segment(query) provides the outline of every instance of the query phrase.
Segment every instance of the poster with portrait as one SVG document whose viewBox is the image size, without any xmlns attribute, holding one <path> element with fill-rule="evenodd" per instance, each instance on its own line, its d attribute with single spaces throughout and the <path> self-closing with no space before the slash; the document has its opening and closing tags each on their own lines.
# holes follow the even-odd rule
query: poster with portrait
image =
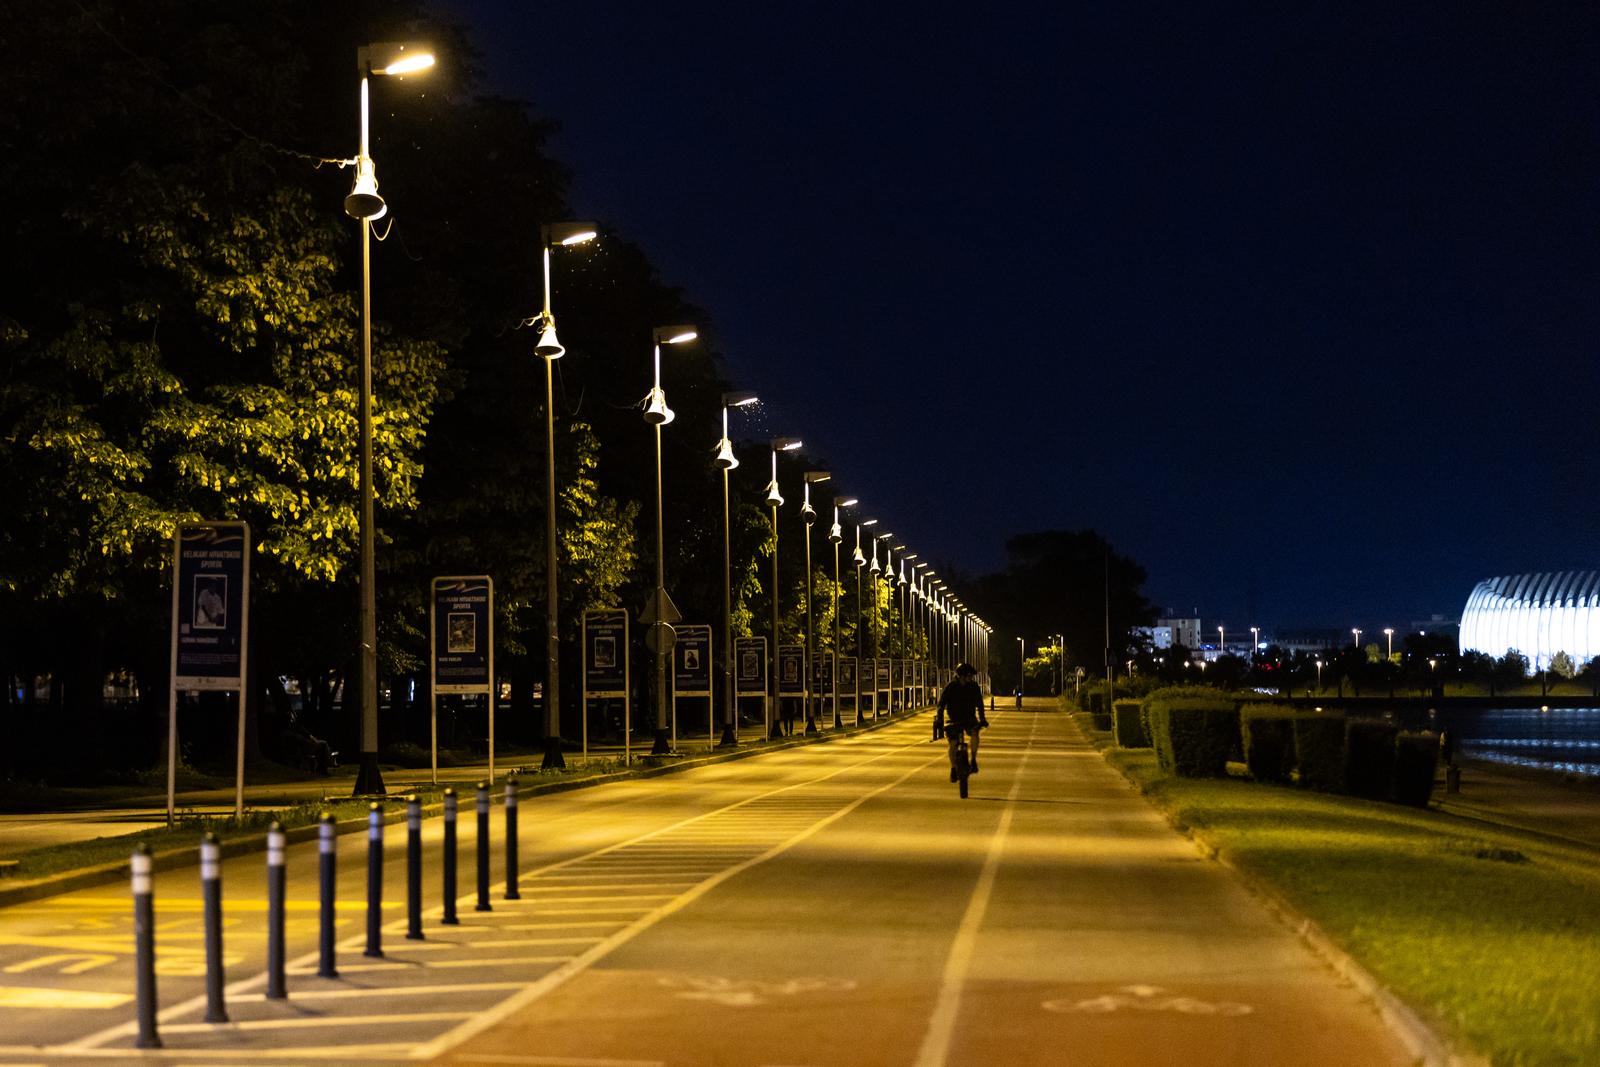
<svg viewBox="0 0 1600 1067">
<path fill-rule="evenodd" d="M 674 677 L 673 682 L 675 696 L 712 696 L 712 629 L 709 625 L 680 623 L 675 625 L 676 641 L 673 650 Z"/>
<path fill-rule="evenodd" d="M 627 696 L 629 612 L 622 610 L 590 609 L 583 613 L 583 635 L 585 692 L 590 697 L 622 697 Z"/>
<path fill-rule="evenodd" d="M 780 696 L 802 696 L 806 694 L 806 688 L 802 670 L 804 659 L 804 646 L 799 644 L 784 644 L 778 646 L 779 692 Z"/>
<path fill-rule="evenodd" d="M 435 577 L 431 584 L 431 641 L 434 691 L 441 694 L 488 694 L 490 690 L 493 613 L 493 583 L 488 575 Z"/>
<path fill-rule="evenodd" d="M 735 690 L 738 695 L 749 696 L 761 696 L 767 693 L 767 641 L 765 637 L 738 638 L 735 645 Z"/>
<path fill-rule="evenodd" d="M 175 668 L 173 684 L 177 690 L 240 690 L 247 630 L 250 542 L 248 525 L 240 522 L 186 524 L 178 528 L 174 543 L 173 638 Z"/>
</svg>

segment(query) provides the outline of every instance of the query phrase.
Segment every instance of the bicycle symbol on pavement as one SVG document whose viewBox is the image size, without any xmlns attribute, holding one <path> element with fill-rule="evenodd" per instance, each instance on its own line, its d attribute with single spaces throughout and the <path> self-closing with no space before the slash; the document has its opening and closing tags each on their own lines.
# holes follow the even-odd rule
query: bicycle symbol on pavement
<svg viewBox="0 0 1600 1067">
<path fill-rule="evenodd" d="M 1095 1014 L 1109 1014 L 1119 1011 L 1159 1012 L 1163 1011 L 1189 1015 L 1235 1017 L 1249 1014 L 1254 1011 L 1250 1005 L 1228 1001 L 1210 1002 L 1187 996 L 1173 994 L 1161 987 L 1142 985 L 1130 985 L 1113 992 L 1096 997 L 1077 1000 L 1065 998 L 1046 1001 L 1041 1005 L 1045 1010 L 1060 1013 Z"/>
<path fill-rule="evenodd" d="M 676 989 L 676 997 L 708 1001 L 734 1007 L 751 1007 L 768 1003 L 771 998 L 814 992 L 844 992 L 854 989 L 858 983 L 849 980 L 825 978 L 808 978 L 792 979 L 782 982 L 765 982 L 757 980 L 737 980 L 716 976 L 684 975 L 666 975 L 658 979 L 662 986 Z"/>
</svg>

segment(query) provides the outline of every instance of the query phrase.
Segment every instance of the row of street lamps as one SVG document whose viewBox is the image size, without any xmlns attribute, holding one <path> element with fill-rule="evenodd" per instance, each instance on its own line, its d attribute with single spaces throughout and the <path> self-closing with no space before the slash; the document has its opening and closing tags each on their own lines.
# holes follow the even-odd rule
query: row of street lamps
<svg viewBox="0 0 1600 1067">
<path fill-rule="evenodd" d="M 360 225 L 362 271 L 360 433 L 360 575 L 361 753 L 354 793 L 362 796 L 385 791 L 378 765 L 373 481 L 372 476 L 371 223 L 387 214 L 369 148 L 369 81 L 371 77 L 419 74 L 434 66 L 435 58 L 424 45 L 376 42 L 358 48 L 360 139 L 353 186 L 343 208 Z M 551 252 L 595 239 L 599 228 L 590 222 L 562 222 L 541 226 L 543 299 L 541 312 L 528 322 L 540 331 L 534 353 L 544 360 L 546 393 L 546 662 L 544 768 L 564 767 L 560 743 L 559 633 L 553 395 L 553 362 L 564 355 L 551 304 Z M 907 595 L 914 614 L 921 603 L 918 633 L 925 632 L 935 667 L 946 671 L 959 658 L 986 664 L 989 626 L 971 612 L 928 566 L 886 532 L 871 534 L 873 581 L 883 578 L 899 595 L 898 619 L 902 654 L 908 646 L 905 615 Z M 661 347 L 692 342 L 698 334 L 692 326 L 666 326 L 653 331 L 653 381 L 642 407 L 655 436 L 656 486 L 656 583 L 644 616 L 648 643 L 655 655 L 655 753 L 667 751 L 668 660 L 679 615 L 668 594 L 665 581 L 661 430 L 674 419 L 661 382 Z M 729 474 L 738 464 L 729 434 L 729 412 L 757 402 L 754 393 L 736 392 L 722 396 L 722 434 L 714 458 L 723 475 L 723 686 L 724 728 L 720 745 L 736 745 L 729 512 Z M 773 731 L 778 697 L 779 578 L 778 567 L 778 452 L 801 448 L 799 438 L 777 438 L 771 442 L 772 476 L 766 491 L 772 517 L 771 695 L 767 731 Z M 833 726 L 840 726 L 838 683 L 841 510 L 857 506 L 857 500 L 837 497 L 829 537 L 834 546 Z M 814 650 L 810 529 L 816 514 L 810 502 L 810 486 L 830 480 L 828 472 L 812 471 L 805 474 L 802 513 L 806 529 L 807 605 L 805 660 L 808 672 Z M 878 524 L 874 518 L 856 524 L 857 606 L 862 605 L 861 571 L 868 565 L 861 547 L 861 530 Z M 806 732 L 817 729 L 809 682 L 804 688 Z M 873 656 L 879 653 L 875 587 L 873 619 Z M 893 552 L 902 552 L 898 579 L 893 568 Z M 878 542 L 885 541 L 885 561 L 880 571 Z"/>
</svg>

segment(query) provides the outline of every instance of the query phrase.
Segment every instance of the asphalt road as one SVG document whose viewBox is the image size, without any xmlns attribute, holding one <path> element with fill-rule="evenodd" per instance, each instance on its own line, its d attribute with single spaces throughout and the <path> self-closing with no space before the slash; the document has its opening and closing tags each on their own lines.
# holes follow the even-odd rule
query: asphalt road
<svg viewBox="0 0 1600 1067">
<path fill-rule="evenodd" d="M 1358 994 L 1342 983 L 1223 869 L 1202 859 L 1105 765 L 1063 715 L 1039 708 L 995 714 L 969 800 L 959 800 L 924 715 L 863 735 L 669 776 L 538 798 L 522 806 L 520 901 L 503 900 L 497 840 L 493 911 L 473 911 L 472 819 L 462 818 L 460 927 L 438 926 L 438 820 L 427 825 L 426 940 L 404 941 L 403 832 L 388 829 L 384 957 L 363 958 L 364 862 L 359 838 L 341 838 L 339 979 L 316 978 L 315 845 L 290 848 L 289 999 L 263 1000 L 262 857 L 246 856 L 224 863 L 230 1024 L 203 1023 L 197 879 L 193 869 L 157 875 L 162 1052 L 139 1055 L 146 1063 L 427 1062 L 561 1067 L 1104 1064 L 1409 1064 L 1413 1059 Z M 132 1060 L 130 909 L 126 894 L 102 888 L 0 910 L 0 1065 Z"/>
</svg>

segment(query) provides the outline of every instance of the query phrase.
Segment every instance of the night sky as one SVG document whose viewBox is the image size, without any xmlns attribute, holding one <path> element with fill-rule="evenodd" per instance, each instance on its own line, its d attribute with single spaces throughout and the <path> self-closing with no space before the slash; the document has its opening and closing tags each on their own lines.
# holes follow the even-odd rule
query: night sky
<svg viewBox="0 0 1600 1067">
<path fill-rule="evenodd" d="M 668 281 L 704 307 L 735 384 L 763 394 L 767 434 L 796 434 L 840 472 L 840 483 L 924 555 L 979 572 L 1001 566 L 1006 535 L 1032 529 L 1094 527 L 1147 567 L 1154 604 L 1240 627 L 1401 627 L 1436 612 L 1456 617 L 1476 579 L 1527 570 L 1599 567 L 1595 337 L 1599 336 L 1600 8 L 1593 4 L 1003 4 L 981 5 L 520 3 L 509 0 L 441 0 L 474 30 L 491 88 L 562 124 L 553 150 L 574 169 L 573 208 L 642 244 Z"/>
</svg>

